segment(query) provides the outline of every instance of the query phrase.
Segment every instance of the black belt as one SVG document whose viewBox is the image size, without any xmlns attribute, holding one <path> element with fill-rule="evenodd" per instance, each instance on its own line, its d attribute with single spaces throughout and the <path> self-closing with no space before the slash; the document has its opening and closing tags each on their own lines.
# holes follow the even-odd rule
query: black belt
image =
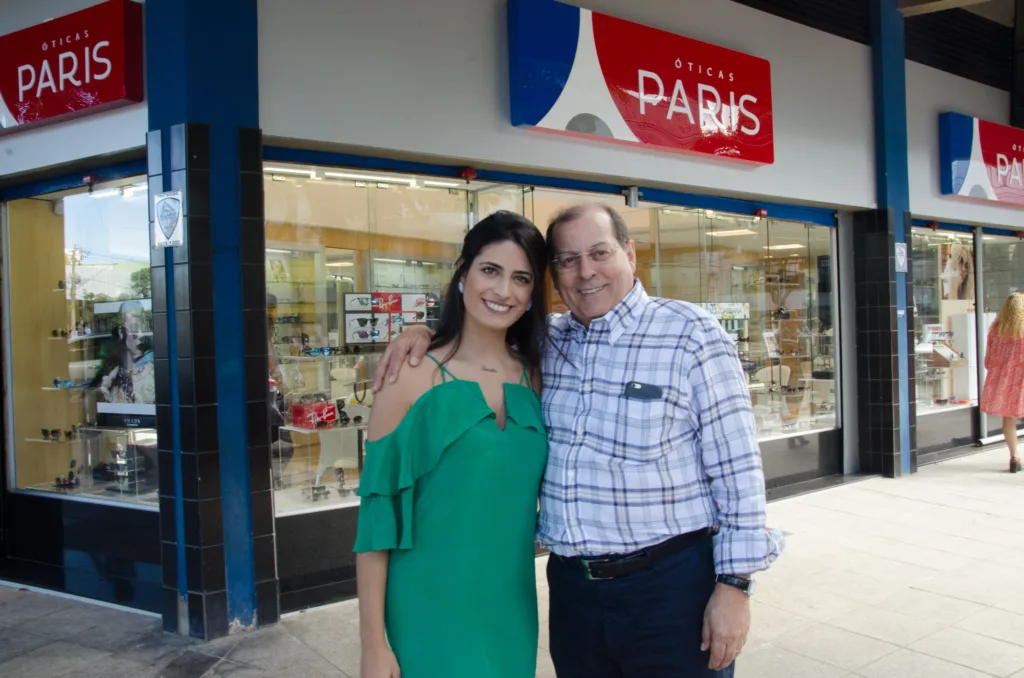
<svg viewBox="0 0 1024 678">
<path fill-rule="evenodd" d="M 706 528 L 673 537 L 654 546 L 628 554 L 603 557 L 565 557 L 553 555 L 559 562 L 580 570 L 591 580 L 606 580 L 618 578 L 648 568 L 659 560 L 685 550 L 699 541 L 712 535 L 717 531 L 713 528 Z"/>
</svg>

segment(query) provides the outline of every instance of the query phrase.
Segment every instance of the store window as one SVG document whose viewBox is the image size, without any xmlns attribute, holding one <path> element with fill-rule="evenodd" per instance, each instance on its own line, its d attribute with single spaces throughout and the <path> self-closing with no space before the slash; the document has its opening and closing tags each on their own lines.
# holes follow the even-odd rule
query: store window
<svg viewBox="0 0 1024 678">
<path fill-rule="evenodd" d="M 832 229 L 805 224 L 651 205 L 627 208 L 621 196 L 412 175 L 271 163 L 265 166 L 267 299 L 269 312 L 273 478 L 278 515 L 356 504 L 365 430 L 374 396 L 368 386 L 384 346 L 411 324 L 434 324 L 467 229 L 480 219 L 502 208 L 525 215 L 543 230 L 561 209 L 582 203 L 605 202 L 622 212 L 637 250 L 637 276 L 651 294 L 700 303 L 723 323 L 738 344 L 762 439 L 795 436 L 836 427 L 836 376 L 833 338 Z M 548 281 L 552 312 L 567 310 Z"/>
<path fill-rule="evenodd" d="M 736 341 L 751 394 L 761 440 L 834 428 L 837 424 L 836 403 L 837 379 L 833 321 L 832 253 L 833 231 L 829 228 L 794 222 L 719 213 L 713 211 L 662 207 L 651 210 L 656 227 L 651 289 L 655 295 L 698 303 L 715 316 Z"/>
<path fill-rule="evenodd" d="M 6 303 L 7 428 L 13 456 L 12 487 L 75 497 L 157 505 L 158 476 L 153 357 L 147 186 L 144 176 L 102 185 L 12 201 L 6 205 Z"/>
<path fill-rule="evenodd" d="M 987 341 L 988 329 L 1008 296 L 1017 292 L 1024 292 L 1024 241 L 1014 236 L 986 235 L 982 239 L 984 305 L 986 334 L 981 341 Z M 988 417 L 988 435 L 997 435 L 1001 433 L 1001 422 L 998 418 Z M 1024 427 L 1024 420 L 1020 420 L 1018 428 Z"/>
<path fill-rule="evenodd" d="M 914 228 L 912 240 L 912 262 L 913 266 L 916 404 L 918 417 L 977 406 L 979 398 L 975 303 L 974 237 L 972 233 Z"/>
</svg>

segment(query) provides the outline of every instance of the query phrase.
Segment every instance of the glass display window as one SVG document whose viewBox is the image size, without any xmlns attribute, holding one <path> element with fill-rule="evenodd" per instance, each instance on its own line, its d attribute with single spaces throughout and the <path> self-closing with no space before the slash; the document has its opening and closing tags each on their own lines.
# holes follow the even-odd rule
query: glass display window
<svg viewBox="0 0 1024 678">
<path fill-rule="evenodd" d="M 72 497 L 157 506 L 158 478 L 152 326 L 148 193 L 145 176 L 7 202 L 5 263 L 7 324 L 5 350 L 8 394 L 6 415 L 13 471 L 9 481 L 13 489 L 54 493 Z"/>
<path fill-rule="evenodd" d="M 833 320 L 833 229 L 820 226 L 705 210 L 662 207 L 651 208 L 657 227 L 652 294 L 698 303 L 715 316 L 735 340 L 751 394 L 759 435 L 762 440 L 833 428 L 837 425 L 836 399 L 837 378 Z"/>
<path fill-rule="evenodd" d="M 699 303 L 719 320 L 735 341 L 748 380 L 760 438 L 792 437 L 836 427 L 836 346 L 833 340 L 833 229 L 801 223 L 650 204 L 626 207 L 621 196 L 436 177 L 297 165 L 271 164 L 264 167 L 272 428 L 275 503 L 278 514 L 354 505 L 362 466 L 364 434 L 374 397 L 368 387 L 382 349 L 412 323 L 434 325 L 467 229 L 496 210 L 514 211 L 531 219 L 546 236 L 547 225 L 562 210 L 578 204 L 605 203 L 621 212 L 637 251 L 637 277 L 652 295 Z M 567 311 L 549 280 L 550 312 Z"/>
<path fill-rule="evenodd" d="M 943 231 L 915 228 L 913 232 L 911 260 L 913 268 L 914 296 L 913 303 L 914 315 L 916 404 L 918 417 L 956 409 L 977 406 L 979 397 L 975 305 L 974 234 L 969 232 Z"/>
<path fill-rule="evenodd" d="M 989 328 L 1005 301 L 1011 294 L 1024 291 L 1024 239 L 1013 236 L 984 234 L 982 240 L 982 247 L 985 335 L 980 341 L 987 342 Z M 997 418 L 988 417 L 988 435 L 998 435 L 1001 431 L 1001 423 Z M 1019 421 L 1018 428 L 1024 428 L 1024 419 Z"/>
</svg>

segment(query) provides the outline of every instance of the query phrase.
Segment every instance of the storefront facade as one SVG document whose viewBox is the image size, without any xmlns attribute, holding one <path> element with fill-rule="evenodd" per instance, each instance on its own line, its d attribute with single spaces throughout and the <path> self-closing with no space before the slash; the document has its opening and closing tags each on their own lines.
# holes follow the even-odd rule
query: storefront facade
<svg viewBox="0 0 1024 678">
<path fill-rule="evenodd" d="M 368 382 L 384 347 L 407 326 L 433 322 L 467 228 L 497 209 L 516 211 L 543 227 L 561 208 L 597 201 L 622 211 L 638 251 L 637 276 L 651 294 L 701 304 L 733 335 L 748 379 L 770 492 L 858 472 L 898 474 L 926 461 L 916 455 L 976 444 L 997 427 L 977 413 L 980 356 L 973 298 L 996 310 L 999 296 L 1021 288 L 1024 248 L 1015 237 L 1013 208 L 960 202 L 939 193 L 939 144 L 920 130 L 949 107 L 998 122 L 1008 115 L 1007 93 L 907 61 L 905 86 L 928 88 L 900 111 L 909 132 L 908 192 L 909 298 L 900 309 L 910 350 L 879 329 L 889 292 L 874 294 L 879 261 L 897 277 L 895 244 L 863 225 L 886 208 L 876 171 L 877 85 L 872 48 L 732 2 L 700 3 L 700 11 L 669 11 L 655 2 L 590 1 L 584 9 L 547 0 L 448 0 L 443 10 L 392 0 L 346 8 L 332 3 L 233 0 L 215 8 L 190 0 L 148 0 L 135 31 L 146 44 L 145 102 L 127 85 L 115 110 L 80 110 L 76 119 L 23 120 L 0 136 L 0 196 L 3 202 L 5 436 L 0 573 L 2 577 L 161 613 L 168 631 L 209 638 L 354 594 L 353 544 L 366 424 L 374 401 Z M 135 2 L 55 1 L 10 17 L 17 29 L 77 10 L 137 12 Z M 45 97 L 42 65 L 1 93 L 9 114 L 14 98 Z M 914 347 L 950 340 L 948 362 Z M 61 56 L 55 59 L 60 90 L 76 83 Z M 894 410 L 914 415 L 902 444 Z M 925 421 L 938 411 L 951 441 Z M 758 25 L 757 37 L 735 33 L 738 25 Z M 844 97 L 821 95 L 842 82 Z M 15 517 L 43 515 L 45 527 Z M 553 293 L 552 312 L 565 311 Z"/>
</svg>

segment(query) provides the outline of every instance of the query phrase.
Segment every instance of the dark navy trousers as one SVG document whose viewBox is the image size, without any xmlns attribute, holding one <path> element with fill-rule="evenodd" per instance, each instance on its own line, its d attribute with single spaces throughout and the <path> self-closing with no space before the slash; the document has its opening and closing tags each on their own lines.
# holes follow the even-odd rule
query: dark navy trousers
<svg viewBox="0 0 1024 678">
<path fill-rule="evenodd" d="M 551 555 L 547 569 L 550 593 L 550 649 L 558 678 L 733 678 L 734 666 L 718 672 L 708 670 L 709 653 L 700 650 L 704 612 L 715 586 L 712 540 L 710 536 L 677 553 L 663 558 L 647 569 L 612 580 L 589 581 L 582 570 Z"/>
</svg>

